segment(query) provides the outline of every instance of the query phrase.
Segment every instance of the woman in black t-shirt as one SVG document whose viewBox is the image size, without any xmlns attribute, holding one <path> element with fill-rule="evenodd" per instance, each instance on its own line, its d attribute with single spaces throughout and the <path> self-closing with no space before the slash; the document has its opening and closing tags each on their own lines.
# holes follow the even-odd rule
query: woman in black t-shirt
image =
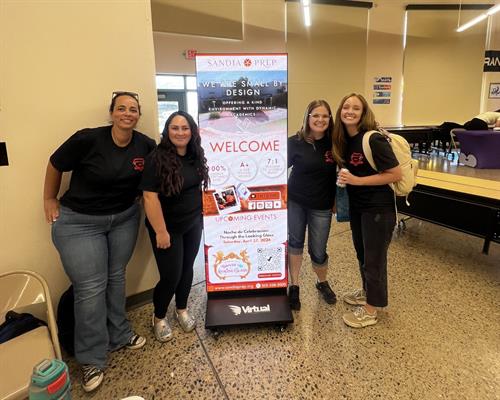
<svg viewBox="0 0 500 400">
<path fill-rule="evenodd" d="M 317 277 L 316 287 L 328 304 L 336 303 L 336 297 L 327 280 L 328 264 L 328 256 L 326 249 L 330 229 L 335 196 L 335 185 L 336 165 L 331 154 L 333 121 L 329 104 L 323 100 L 315 100 L 310 103 L 306 109 L 301 130 L 295 135 L 288 138 L 288 168 L 292 167 L 288 182 L 288 247 L 291 284 L 289 288 L 289 299 L 290 307 L 295 310 L 300 310 L 299 279 L 303 256 L 306 228 L 308 232 L 308 251 L 311 259 L 312 265 Z"/>
<path fill-rule="evenodd" d="M 336 114 L 336 122 L 333 135 L 333 156 L 338 163 L 345 168 L 339 174 L 338 182 L 347 186 L 349 196 L 350 220 L 353 242 L 357 254 L 363 287 L 344 296 L 345 303 L 360 306 L 352 312 L 344 313 L 343 320 L 349 327 L 360 328 L 377 323 L 377 307 L 384 307 L 388 305 L 387 284 L 387 253 L 396 219 L 394 193 L 388 184 L 401 180 L 401 170 L 397 160 L 386 138 L 380 134 L 371 135 L 369 142 L 378 172 L 372 169 L 364 154 L 362 145 L 363 137 L 367 131 L 377 129 L 375 117 L 364 97 L 353 93 L 343 98 Z"/>
<path fill-rule="evenodd" d="M 44 209 L 47 222 L 52 224 L 52 239 L 59 253 L 65 271 L 74 286 L 75 335 L 74 339 L 75 357 L 82 367 L 82 387 L 87 392 L 94 390 L 102 383 L 108 350 L 114 350 L 125 346 L 130 349 L 140 349 L 146 342 L 145 338 L 134 333 L 126 317 L 125 304 L 125 269 L 135 246 L 139 226 L 140 208 L 136 200 L 139 194 L 138 188 L 146 156 L 155 148 L 155 142 L 143 134 L 134 130 L 140 117 L 140 107 L 137 94 L 129 92 L 114 92 L 109 110 L 113 125 L 79 131 L 73 135 L 53 153 L 47 166 L 44 189 Z M 58 202 L 57 198 L 63 173 L 72 171 L 70 186 Z"/>
<path fill-rule="evenodd" d="M 206 189 L 208 185 L 208 170 L 197 125 L 189 114 L 179 111 L 170 115 L 166 122 L 162 140 L 157 149 L 147 159 L 140 187 L 143 191 L 146 215 L 146 224 L 150 237 L 160 277 L 153 294 L 154 312 L 152 319 L 153 330 L 157 340 L 164 343 L 172 338 L 172 331 L 166 317 L 168 307 L 174 295 L 176 304 L 175 317 L 184 331 L 189 332 L 195 328 L 196 322 L 187 309 L 187 302 L 193 280 L 193 266 L 200 244 L 202 228 L 202 197 L 201 188 Z"/>
</svg>

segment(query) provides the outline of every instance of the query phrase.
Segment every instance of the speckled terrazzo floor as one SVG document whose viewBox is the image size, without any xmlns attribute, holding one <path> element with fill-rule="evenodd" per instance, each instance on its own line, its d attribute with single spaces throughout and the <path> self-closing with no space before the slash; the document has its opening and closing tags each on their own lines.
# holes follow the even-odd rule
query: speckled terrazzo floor
<svg viewBox="0 0 500 400">
<path fill-rule="evenodd" d="M 72 399 L 118 399 L 136 394 L 147 400 L 158 399 L 427 399 L 473 400 L 500 399 L 500 245 L 492 243 L 489 256 L 481 254 L 483 240 L 416 220 L 410 220 L 404 233 L 395 237 L 390 249 L 389 260 L 390 305 L 382 314 L 378 325 L 355 331 L 342 323 L 341 314 L 349 307 L 340 301 L 333 307 L 319 299 L 309 261 L 305 262 L 301 278 L 302 311 L 295 313 L 295 322 L 283 333 L 271 327 L 255 327 L 227 330 L 216 340 L 204 327 L 205 295 L 201 262 L 196 264 L 198 269 L 190 300 L 190 307 L 199 319 L 195 333 L 184 334 L 174 322 L 175 339 L 165 345 L 155 342 L 150 328 L 151 304 L 132 310 L 129 315 L 136 330 L 147 336 L 148 344 L 139 351 L 121 350 L 112 354 L 103 386 L 90 395 L 84 393 L 77 382 L 77 368 L 72 360 L 68 359 L 73 381 Z M 358 286 L 359 280 L 348 224 L 335 224 L 332 230 L 329 245 L 331 259 L 329 277 L 335 291 L 340 294 Z"/>
</svg>

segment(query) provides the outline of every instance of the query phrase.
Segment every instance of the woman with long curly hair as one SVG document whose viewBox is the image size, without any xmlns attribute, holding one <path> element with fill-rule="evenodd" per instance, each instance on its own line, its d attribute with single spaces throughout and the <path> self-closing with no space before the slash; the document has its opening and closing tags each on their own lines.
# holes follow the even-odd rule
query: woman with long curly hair
<svg viewBox="0 0 500 400">
<path fill-rule="evenodd" d="M 147 158 L 140 188 L 143 190 L 146 216 L 146 225 L 151 241 L 160 277 L 153 294 L 154 312 L 152 319 L 153 330 L 157 340 L 164 343 L 172 338 L 172 331 L 166 316 L 168 306 L 174 295 L 176 304 L 175 317 L 184 331 L 189 332 L 195 328 L 196 322 L 187 309 L 187 303 L 193 279 L 193 265 L 200 244 L 202 229 L 202 190 L 208 187 L 208 169 L 197 125 L 189 114 L 182 111 L 176 111 L 167 119 L 163 133 L 163 138 L 155 151 Z"/>
<path fill-rule="evenodd" d="M 362 287 L 344 296 L 344 302 L 358 307 L 354 310 L 343 315 L 344 322 L 350 327 L 360 328 L 376 324 L 378 321 L 377 308 L 388 306 L 387 273 L 387 254 L 396 220 L 394 194 L 389 184 L 401 180 L 401 169 L 387 138 L 378 132 L 369 137 L 369 143 L 377 170 L 371 167 L 363 150 L 363 138 L 367 131 L 378 130 L 374 114 L 363 95 L 353 93 L 344 97 L 341 101 L 335 117 L 336 123 L 333 132 L 333 157 L 339 165 L 346 168 L 339 172 L 338 182 L 347 186 L 349 196 L 350 222 L 353 243 L 356 251 L 362 283 Z"/>
</svg>

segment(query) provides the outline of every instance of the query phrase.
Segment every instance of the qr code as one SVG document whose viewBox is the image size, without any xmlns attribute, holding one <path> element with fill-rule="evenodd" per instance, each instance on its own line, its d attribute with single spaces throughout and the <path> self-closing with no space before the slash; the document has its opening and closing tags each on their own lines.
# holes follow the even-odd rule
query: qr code
<svg viewBox="0 0 500 400">
<path fill-rule="evenodd" d="M 267 271 L 265 272 L 274 271 L 281 271 L 282 260 L 283 256 L 283 249 L 280 247 L 276 248 L 257 248 L 258 257 L 258 261 L 257 270 L 260 272 Z"/>
</svg>

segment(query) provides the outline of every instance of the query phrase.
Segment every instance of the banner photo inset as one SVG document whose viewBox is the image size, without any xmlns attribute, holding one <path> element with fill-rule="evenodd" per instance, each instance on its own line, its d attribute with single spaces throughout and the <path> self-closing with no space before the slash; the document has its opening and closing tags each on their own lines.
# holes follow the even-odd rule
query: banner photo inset
<svg viewBox="0 0 500 400">
<path fill-rule="evenodd" d="M 203 199 L 206 279 L 208 292 L 276 288 L 287 287 L 287 88 L 287 55 L 281 54 L 197 54 L 196 58 L 200 132 L 209 168 L 210 186 Z"/>
</svg>

